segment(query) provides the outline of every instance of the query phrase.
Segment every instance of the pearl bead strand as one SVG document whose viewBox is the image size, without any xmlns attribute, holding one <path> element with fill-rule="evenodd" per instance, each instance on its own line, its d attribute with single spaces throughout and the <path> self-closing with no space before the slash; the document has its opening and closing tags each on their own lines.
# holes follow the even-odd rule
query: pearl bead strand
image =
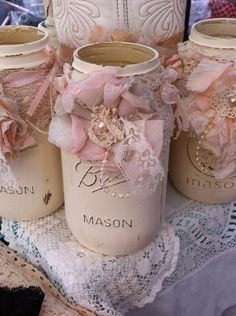
<svg viewBox="0 0 236 316">
<path fill-rule="evenodd" d="M 214 125 L 214 120 L 212 120 L 207 127 L 200 136 L 198 141 L 195 155 L 195 160 L 197 161 L 197 165 L 199 166 L 202 171 L 204 171 L 204 170 L 204 167 L 203 167 L 199 157 L 200 153 L 199 151 L 200 151 L 202 144 L 202 142 L 206 139 L 207 135 L 213 127 Z M 206 172 L 208 173 L 209 171 L 207 168 L 205 171 Z M 211 173 L 213 173 L 212 170 Z"/>
</svg>

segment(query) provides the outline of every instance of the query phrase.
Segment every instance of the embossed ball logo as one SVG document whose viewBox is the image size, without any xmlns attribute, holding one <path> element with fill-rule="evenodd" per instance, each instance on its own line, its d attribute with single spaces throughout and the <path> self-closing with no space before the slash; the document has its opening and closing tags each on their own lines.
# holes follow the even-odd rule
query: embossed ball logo
<svg viewBox="0 0 236 316">
<path fill-rule="evenodd" d="M 214 165 L 215 167 L 216 160 L 215 156 L 208 150 L 205 149 L 201 147 L 198 150 L 198 155 L 196 155 L 198 144 L 198 140 L 199 139 L 190 137 L 188 138 L 187 147 L 187 151 L 188 157 L 190 161 L 194 167 L 196 169 L 201 173 L 207 176 L 213 177 Z"/>
</svg>

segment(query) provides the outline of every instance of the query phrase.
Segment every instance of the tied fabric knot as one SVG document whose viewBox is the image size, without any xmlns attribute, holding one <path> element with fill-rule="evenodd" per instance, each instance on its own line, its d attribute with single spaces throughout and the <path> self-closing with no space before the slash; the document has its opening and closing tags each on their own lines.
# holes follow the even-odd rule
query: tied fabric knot
<svg viewBox="0 0 236 316">
<path fill-rule="evenodd" d="M 164 125 L 162 120 L 157 119 L 149 103 L 139 96 L 132 93 L 132 88 L 135 83 L 134 78 L 117 78 L 117 68 L 108 67 L 101 71 L 88 74 L 81 74 L 73 81 L 71 74 L 71 69 L 65 64 L 64 71 L 65 75 L 56 82 L 56 87 L 60 89 L 55 106 L 55 115 L 49 127 L 49 141 L 55 144 L 63 150 L 75 154 L 83 161 L 90 161 L 97 166 L 104 167 L 107 172 L 122 172 L 129 185 L 130 191 L 138 194 L 147 195 L 154 191 L 164 175 L 164 171 L 159 159 L 163 144 L 163 135 Z M 110 157 L 104 161 L 107 150 Z M 63 129 L 64 137 L 60 136 Z"/>
</svg>

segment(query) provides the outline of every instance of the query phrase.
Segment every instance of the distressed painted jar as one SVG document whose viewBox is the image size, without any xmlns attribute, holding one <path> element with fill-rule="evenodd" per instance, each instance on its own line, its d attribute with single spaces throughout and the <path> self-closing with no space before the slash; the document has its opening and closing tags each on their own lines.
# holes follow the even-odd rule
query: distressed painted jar
<svg viewBox="0 0 236 316">
<path fill-rule="evenodd" d="M 105 172 L 105 186 L 101 187 L 100 182 L 101 168 L 87 162 L 82 162 L 74 155 L 62 151 L 62 164 L 63 172 L 66 216 L 69 227 L 76 238 L 82 245 L 96 252 L 111 255 L 123 255 L 133 253 L 143 248 L 155 238 L 159 231 L 165 208 L 167 171 L 169 151 L 169 141 L 172 128 L 172 113 L 170 107 L 159 107 L 161 100 L 153 99 L 153 106 L 159 109 L 158 114 L 159 119 L 164 120 L 164 137 L 162 149 L 159 158 L 164 169 L 164 176 L 162 181 L 157 184 L 156 190 L 147 196 L 137 195 L 129 195 L 130 191 L 126 180 L 120 172 L 115 177 Z M 135 76 L 135 78 L 143 78 L 147 89 L 157 89 L 157 81 L 160 75 L 159 56 L 156 51 L 145 46 L 128 43 L 100 43 L 102 44 L 89 45 L 75 51 L 73 66 L 73 79 L 77 80 L 81 73 L 89 73 L 114 65 L 118 71 L 119 77 Z M 155 139 L 160 137 L 157 132 Z M 83 115 L 86 115 L 84 110 Z"/>
<path fill-rule="evenodd" d="M 33 27 L 14 26 L 0 27 L 0 30 L 0 121 L 0 152 L 1 156 L 0 163 L 0 216 L 7 218 L 19 220 L 30 220 L 45 216 L 56 210 L 63 202 L 62 178 L 61 171 L 60 153 L 57 148 L 48 142 L 47 133 L 49 122 L 51 118 L 51 112 L 49 88 L 42 97 L 37 107 L 32 115 L 27 112 L 34 99 L 50 72 L 53 66 L 51 58 L 47 51 L 47 47 L 49 40 L 46 33 Z M 27 135 L 26 141 L 19 146 L 18 142 L 23 132 Z M 15 107 L 13 111 L 8 109 Z M 12 137 L 16 133 L 15 139 Z"/>
<path fill-rule="evenodd" d="M 176 118 L 182 120 L 182 128 L 186 131 L 177 139 L 172 141 L 170 159 L 169 175 L 172 182 L 182 194 L 192 199 L 209 203 L 218 203 L 235 201 L 236 197 L 235 157 L 236 149 L 234 130 L 236 125 L 236 78 L 234 74 L 236 67 L 236 42 L 235 38 L 236 26 L 236 19 L 212 19 L 196 23 L 192 28 L 189 41 L 179 46 L 179 54 L 183 63 L 183 72 L 182 77 L 179 81 L 180 95 L 180 100 L 177 106 Z"/>
<path fill-rule="evenodd" d="M 46 20 L 39 23 L 38 28 L 46 32 L 49 36 L 50 42 L 52 46 L 55 50 L 58 50 L 59 48 L 59 43 L 57 37 L 54 20 L 53 15 L 53 10 L 52 1 L 48 0 L 44 0 L 45 14 L 47 18 L 46 19 Z"/>
<path fill-rule="evenodd" d="M 47 24 L 47 20 L 43 21 L 44 22 L 39 23 L 38 27 L 39 29 L 44 31 L 49 35 L 50 41 L 51 44 L 54 49 L 57 50 L 59 49 L 59 43 L 57 38 L 56 31 L 54 25 L 51 25 Z"/>
<path fill-rule="evenodd" d="M 83 1 L 79 0 L 74 1 L 70 0 L 53 0 L 53 4 L 55 24 L 59 41 L 64 45 L 72 48 L 76 48 L 89 43 L 96 42 L 101 42 L 113 40 L 116 41 L 124 41 L 137 42 L 158 48 L 159 53 L 164 54 L 171 52 L 176 48 L 178 42 L 183 40 L 186 0 L 169 0 L 165 1 L 159 0 L 98 0 Z"/>
</svg>

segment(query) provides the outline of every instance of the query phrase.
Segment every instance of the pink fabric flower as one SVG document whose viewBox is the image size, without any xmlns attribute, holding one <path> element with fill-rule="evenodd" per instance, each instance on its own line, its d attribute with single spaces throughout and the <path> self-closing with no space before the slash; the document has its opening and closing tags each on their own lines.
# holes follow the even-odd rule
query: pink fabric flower
<svg viewBox="0 0 236 316">
<path fill-rule="evenodd" d="M 78 104 L 84 106 L 88 109 L 93 110 L 97 106 L 102 104 L 107 108 L 113 109 L 116 108 L 118 116 L 127 117 L 138 112 L 147 114 L 152 112 L 150 105 L 140 96 L 135 95 L 129 91 L 131 84 L 131 78 L 117 78 L 117 69 L 113 67 L 108 67 L 101 71 L 81 75 L 75 82 L 71 77 L 70 72 L 72 70 L 65 65 L 64 69 L 65 75 L 57 81 L 56 85 L 58 89 L 61 89 L 55 107 L 57 114 L 63 114 L 63 111 L 70 114 L 71 118 L 72 132 L 73 148 L 71 152 L 84 157 L 83 151 L 85 147 L 87 151 L 88 134 L 88 130 L 90 123 L 87 119 L 82 119 L 78 112 Z M 101 146 L 97 145 L 92 147 L 90 144 L 91 152 L 95 153 L 94 155 L 90 155 L 90 160 L 98 160 L 98 157 L 103 158 L 105 151 Z M 69 148 L 71 146 L 65 146 Z"/>
<path fill-rule="evenodd" d="M 163 100 L 166 104 L 176 104 L 179 100 L 180 98 L 179 91 L 175 85 L 176 80 L 180 79 L 182 75 L 182 71 L 183 67 L 182 61 L 179 55 L 173 55 L 172 57 L 168 59 L 163 62 L 164 66 L 166 67 L 163 73 L 163 77 L 161 81 L 161 96 Z"/>
<path fill-rule="evenodd" d="M 126 117 L 137 112 L 144 113 L 151 113 L 152 111 L 150 105 L 141 97 L 135 95 L 129 91 L 130 87 L 130 78 L 117 78 L 117 69 L 112 67 L 108 67 L 102 71 L 95 72 L 89 75 L 91 76 L 82 75 L 79 83 L 70 82 L 65 93 L 73 96 L 75 100 L 91 109 L 97 105 L 102 104 L 109 108 L 118 108 L 118 114 L 124 117 Z"/>
<path fill-rule="evenodd" d="M 134 185 L 136 178 L 147 177 L 148 181 L 145 185 L 140 184 L 140 193 L 145 194 L 150 193 L 150 183 L 155 190 L 156 185 L 163 175 L 163 169 L 160 163 L 159 158 L 163 143 L 163 121 L 154 117 L 154 113 L 149 104 L 141 94 L 146 92 L 141 90 L 140 95 L 133 94 L 130 89 L 133 82 L 133 78 L 121 78 L 117 77 L 117 68 L 107 66 L 104 70 L 87 74 L 81 74 L 74 81 L 68 68 L 63 68 L 66 72 L 64 77 L 57 83 L 57 87 L 60 89 L 55 108 L 56 114 L 50 125 L 49 134 L 49 140 L 61 148 L 76 155 L 83 161 L 92 161 L 94 166 L 105 168 L 106 171 L 117 172 L 122 172 L 131 187 L 131 192 L 134 192 Z M 143 126 L 136 126 L 137 121 L 128 121 L 133 114 L 141 115 L 148 114 L 148 118 L 154 118 L 149 121 L 143 120 Z M 137 131 L 138 139 L 130 143 L 131 139 L 131 130 Z M 137 167 L 137 163 L 142 157 L 146 164 L 142 168 Z M 148 156 L 143 154 L 148 152 Z"/>
<path fill-rule="evenodd" d="M 172 69 L 176 70 L 178 75 L 178 76 L 176 77 L 181 78 L 183 69 L 183 63 L 180 56 L 176 54 L 174 55 L 170 58 L 164 61 L 164 66 L 168 69 L 172 68 Z"/>
</svg>

